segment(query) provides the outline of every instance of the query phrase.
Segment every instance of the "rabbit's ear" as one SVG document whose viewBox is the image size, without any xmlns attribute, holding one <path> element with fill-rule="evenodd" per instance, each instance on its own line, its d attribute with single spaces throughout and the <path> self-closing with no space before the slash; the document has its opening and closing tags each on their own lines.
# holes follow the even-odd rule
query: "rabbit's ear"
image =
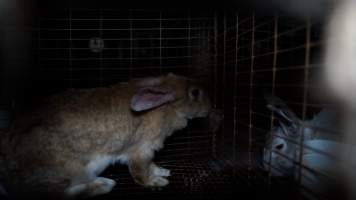
<svg viewBox="0 0 356 200">
<path fill-rule="evenodd" d="M 294 112 L 290 110 L 286 104 L 279 98 L 271 95 L 265 95 L 265 98 L 267 102 L 267 108 L 268 108 L 272 111 L 277 113 L 278 115 L 286 120 L 290 123 L 297 123 L 301 120 L 294 114 Z"/>
<path fill-rule="evenodd" d="M 301 121 L 300 120 L 288 107 L 281 99 L 271 95 L 265 95 L 265 98 L 267 102 L 267 107 L 272 111 L 276 113 L 279 117 L 279 122 L 280 126 L 282 129 L 284 134 L 291 137 L 295 137 L 299 135 L 300 129 L 299 131 Z"/>
<path fill-rule="evenodd" d="M 279 123 L 282 130 L 282 133 L 286 136 L 293 138 L 295 138 L 299 136 L 301 132 L 300 131 L 299 127 L 300 127 L 298 123 L 296 122 L 287 123 L 281 120 L 280 119 Z"/>
<path fill-rule="evenodd" d="M 169 88 L 167 88 L 156 86 L 158 87 L 144 87 L 140 89 L 139 90 L 132 98 L 131 101 L 131 109 L 134 111 L 143 111 L 151 109 L 175 100 L 175 94 L 173 90 Z"/>
</svg>

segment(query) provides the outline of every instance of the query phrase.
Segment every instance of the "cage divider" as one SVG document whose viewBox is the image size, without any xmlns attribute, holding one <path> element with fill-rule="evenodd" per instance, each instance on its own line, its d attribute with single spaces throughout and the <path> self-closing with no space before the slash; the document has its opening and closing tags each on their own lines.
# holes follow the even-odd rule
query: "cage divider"
<svg viewBox="0 0 356 200">
<path fill-rule="evenodd" d="M 211 182 L 206 181 L 206 184 L 218 183 L 216 187 L 226 188 L 229 180 L 225 176 L 231 175 L 232 179 L 240 184 L 245 184 L 251 187 L 259 187 L 271 191 L 284 183 L 277 184 L 271 174 L 272 167 L 270 159 L 267 163 L 269 168 L 265 175 L 263 169 L 256 157 L 263 148 L 262 135 L 272 130 L 276 118 L 273 112 L 270 114 L 255 108 L 256 104 L 263 104 L 257 89 L 264 88 L 271 88 L 272 95 L 279 95 L 279 89 L 299 88 L 303 87 L 303 102 L 296 100 L 285 100 L 290 106 L 303 106 L 303 119 L 306 119 L 308 106 L 317 106 L 307 101 L 309 68 L 320 66 L 311 62 L 311 47 L 318 46 L 323 42 L 315 42 L 310 39 L 312 21 L 307 21 L 306 40 L 304 45 L 295 44 L 289 47 L 282 47 L 284 36 L 289 40 L 296 32 L 305 29 L 305 24 L 282 29 L 283 25 L 278 15 L 274 13 L 273 18 L 261 20 L 255 12 L 244 17 L 244 13 L 237 12 L 233 13 L 217 11 L 207 17 L 193 16 L 195 13 L 190 10 L 188 16 L 165 16 L 165 11 L 159 10 L 153 13 L 158 17 L 153 17 L 143 11 L 130 9 L 127 18 L 117 19 L 113 16 L 105 17 L 106 9 L 99 8 L 92 10 L 100 13 L 98 17 L 75 16 L 75 10 L 69 9 L 69 16 L 63 19 L 59 18 L 47 21 L 64 21 L 70 28 L 54 29 L 49 31 L 61 31 L 69 32 L 69 38 L 45 38 L 46 27 L 38 28 L 38 56 L 44 53 L 39 50 L 54 51 L 48 55 L 54 55 L 56 51 L 63 51 L 69 54 L 66 58 L 42 56 L 39 61 L 42 66 L 43 74 L 65 71 L 67 75 L 64 79 L 58 79 L 71 87 L 76 87 L 86 81 L 88 87 L 92 80 L 102 85 L 107 82 L 143 76 L 147 73 L 163 74 L 169 71 L 181 73 L 192 74 L 194 65 L 202 65 L 210 70 L 208 77 L 212 88 L 214 108 L 222 108 L 224 115 L 224 120 L 221 130 L 214 132 L 207 130 L 197 130 L 193 127 L 187 128 L 181 136 L 168 141 L 158 158 L 158 163 L 173 169 L 172 184 L 178 184 L 173 186 L 182 189 L 186 177 L 180 176 L 193 176 L 201 171 L 207 171 L 221 175 L 217 178 L 211 178 Z M 79 28 L 74 26 L 76 22 L 84 22 L 92 23 L 99 21 L 99 34 L 106 43 L 113 45 L 104 47 L 104 51 L 99 53 L 99 57 L 84 57 L 76 56 L 76 51 L 86 51 L 86 47 L 77 46 L 75 42 L 88 40 L 84 37 L 80 38 L 74 34 L 76 30 L 91 31 L 90 27 Z M 292 52 L 306 48 L 305 64 L 288 65 L 284 63 L 279 63 L 283 57 L 281 53 Z M 292 73 L 299 69 L 304 70 L 304 83 L 279 83 L 279 72 L 284 71 Z M 127 184 L 123 189 L 117 188 L 117 192 L 128 191 L 127 196 L 135 194 L 141 188 L 131 184 L 130 177 L 121 173 L 118 177 L 119 186 Z M 207 155 L 213 161 L 218 162 L 222 167 L 221 172 L 208 165 L 208 161 L 198 161 Z M 106 31 L 129 31 L 128 38 L 110 36 L 105 35 Z M 129 23 L 128 27 L 107 28 L 104 24 L 108 21 Z M 61 42 L 70 41 L 69 48 L 61 46 L 45 47 L 44 44 L 52 41 Z M 115 51 L 128 50 L 128 56 L 110 56 L 105 53 L 111 50 Z M 268 56 L 273 57 L 271 66 L 258 66 L 259 61 Z M 195 182 L 185 188 L 187 193 L 194 191 L 199 192 L 200 183 Z M 62 62 L 68 62 L 69 66 L 49 68 L 47 64 Z M 258 75 L 265 72 L 273 81 L 259 81 Z M 100 72 L 93 78 L 84 77 L 87 71 Z M 262 125 L 255 121 L 255 117 L 269 122 L 269 127 Z M 260 32 L 268 32 L 270 24 L 272 26 L 271 35 L 259 36 Z M 159 191 L 152 191 L 143 190 L 142 194 L 152 194 L 159 195 Z M 247 96 L 240 95 L 245 86 L 249 92 Z M 140 23 L 153 23 L 148 27 L 140 27 Z M 303 177 L 300 170 L 298 181 L 300 185 Z M 99 59 L 99 66 L 89 64 Z M 242 77 L 248 77 L 247 82 L 241 82 Z M 164 190 L 165 194 L 172 194 L 170 189 Z M 240 114 L 247 110 L 246 119 Z M 249 51 L 250 55 L 243 56 L 245 50 Z M 199 198 L 204 198 L 203 193 L 198 193 Z M 141 35 L 136 35 L 141 31 L 148 31 Z M 140 55 L 141 50 L 149 53 Z M 147 65 L 138 65 L 139 61 Z M 107 72 L 113 72 L 108 78 Z M 45 80 L 52 77 L 40 77 Z M 233 88 L 232 93 L 227 87 Z M 265 43 L 271 46 L 264 47 Z M 249 42 L 243 41 L 250 38 Z M 184 35 L 177 31 L 183 31 Z M 80 72 L 80 76 L 75 75 Z"/>
<path fill-rule="evenodd" d="M 309 81 L 308 77 L 309 71 L 308 72 L 310 61 L 310 53 L 311 33 L 311 25 L 310 20 L 312 20 L 308 17 L 306 21 L 306 46 L 305 51 L 306 51 L 305 55 L 305 59 L 304 80 L 304 84 L 303 99 L 302 118 L 303 122 L 306 118 L 307 107 L 306 105 L 308 96 L 308 91 L 309 87 L 308 86 Z M 299 163 L 299 170 L 297 179 L 299 183 L 300 187 L 302 184 L 302 172 L 303 166 L 304 144 L 303 146 L 304 140 L 304 133 L 302 132 L 299 134 L 301 135 L 299 143 L 300 148 Z M 304 124 L 302 124 L 302 128 L 304 128 Z M 302 129 L 303 130 L 298 130 L 300 131 L 304 130 Z"/>
<path fill-rule="evenodd" d="M 103 64 L 102 60 L 103 56 L 103 51 L 105 49 L 102 49 L 102 51 L 99 52 L 100 65 L 99 68 L 100 68 L 99 72 L 100 86 L 103 86 Z M 103 37 L 102 33 L 103 25 L 103 20 L 102 22 L 103 18 L 102 13 L 103 12 L 101 8 L 100 10 L 100 14 L 99 27 L 99 35 L 101 40 Z M 105 48 L 105 43 L 104 46 Z"/>
<path fill-rule="evenodd" d="M 162 26 L 162 13 L 160 10 L 159 15 L 159 29 L 160 27 L 159 32 L 159 58 L 160 56 L 159 65 L 159 72 L 162 76 L 163 71 L 162 68 L 162 37 L 163 39 L 162 31 L 163 27 Z"/>
<path fill-rule="evenodd" d="M 222 66 L 221 83 L 221 101 L 222 117 L 221 132 L 222 130 L 221 138 L 219 142 L 221 146 L 221 148 L 224 148 L 225 146 L 225 135 L 227 131 L 226 129 L 225 131 L 225 112 L 226 114 L 225 105 L 225 94 L 226 88 L 225 90 L 226 84 L 226 48 L 227 30 L 226 31 L 227 24 L 226 13 L 223 13 L 222 19 L 223 27 L 223 34 L 222 43 L 223 41 L 222 48 L 222 59 L 221 68 Z"/>
<path fill-rule="evenodd" d="M 133 10 L 131 8 L 129 11 L 129 34 L 130 42 L 129 49 L 130 47 L 129 60 L 129 77 L 127 78 L 131 79 L 133 76 L 132 77 L 133 69 L 132 71 L 133 66 L 133 62 L 134 54 L 133 56 L 134 51 L 133 50 L 134 46 L 133 37 L 134 39 L 133 35 L 133 31 L 134 31 L 133 27 L 132 14 Z M 158 59 L 160 59 L 159 57 Z"/>
<path fill-rule="evenodd" d="M 214 75 L 214 81 L 213 79 L 214 85 L 214 94 L 213 96 L 214 108 L 217 108 L 217 83 L 217 78 L 218 60 L 218 45 L 217 47 L 218 41 L 218 36 L 217 38 L 218 32 L 218 15 L 216 11 L 214 14 L 214 67 L 213 73 Z M 216 154 L 217 148 L 217 146 L 216 141 L 217 143 L 216 136 L 216 132 L 213 132 L 213 145 L 212 149 L 213 153 L 213 158 L 217 159 L 217 152 Z"/>
<path fill-rule="evenodd" d="M 255 13 L 253 13 L 252 16 L 252 22 L 251 20 L 252 25 L 251 38 L 252 36 L 251 43 L 251 54 L 250 73 L 250 85 L 249 104 L 249 120 L 248 145 L 248 177 L 249 181 L 251 178 L 252 164 L 252 120 L 252 106 L 253 88 L 252 84 L 253 85 L 254 60 L 255 36 Z M 249 182 L 250 185 L 250 181 Z"/>
<path fill-rule="evenodd" d="M 237 122 L 238 121 L 237 114 L 238 109 L 237 106 L 237 83 L 238 71 L 237 73 L 238 64 L 237 60 L 238 54 L 238 48 L 239 28 L 238 26 L 239 22 L 239 17 L 238 13 L 239 12 L 235 13 L 236 19 L 236 26 L 235 45 L 235 63 L 234 68 L 235 66 L 234 73 L 234 77 L 233 82 L 234 80 L 233 95 L 233 102 L 234 115 L 233 136 L 233 158 L 234 162 L 237 162 L 236 148 L 238 148 L 236 143 L 237 133 L 238 135 Z M 233 176 L 236 177 L 236 170 L 234 167 L 233 172 Z"/>
<path fill-rule="evenodd" d="M 69 88 L 72 88 L 73 87 L 73 83 L 72 78 L 73 80 L 73 74 L 72 70 L 73 66 L 72 59 L 72 50 L 71 48 L 73 47 L 72 38 L 72 10 L 70 5 L 69 12 L 69 48 L 70 46 L 69 51 L 69 59 L 68 57 L 69 61 Z"/>
</svg>

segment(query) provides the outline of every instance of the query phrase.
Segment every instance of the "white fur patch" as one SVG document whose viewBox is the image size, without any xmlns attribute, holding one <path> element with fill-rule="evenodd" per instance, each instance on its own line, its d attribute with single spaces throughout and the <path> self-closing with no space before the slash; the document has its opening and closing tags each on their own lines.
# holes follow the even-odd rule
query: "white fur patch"
<svg viewBox="0 0 356 200">
<path fill-rule="evenodd" d="M 155 167 L 153 170 L 153 174 L 156 176 L 161 176 L 166 177 L 170 176 L 170 170 L 160 167 Z"/>
<path fill-rule="evenodd" d="M 98 178 L 94 181 L 96 185 L 100 186 L 101 187 L 96 190 L 92 192 L 95 192 L 91 195 L 93 196 L 101 194 L 104 194 L 110 192 L 116 184 L 117 183 L 113 180 L 106 178 L 100 177 Z"/>
<path fill-rule="evenodd" d="M 70 197 L 74 197 L 74 196 L 79 194 L 83 192 L 87 189 L 87 185 L 85 184 L 80 184 L 78 185 L 70 186 L 70 187 L 66 189 L 64 193 L 65 193 L 66 196 Z"/>
<path fill-rule="evenodd" d="M 102 194 L 109 193 L 116 184 L 117 183 L 113 180 L 107 178 L 99 177 L 92 182 L 71 186 L 65 190 L 65 194 L 69 197 L 75 197 L 75 196 L 83 193 L 87 193 L 86 195 L 90 197 L 90 196 L 94 196 Z"/>
<path fill-rule="evenodd" d="M 166 178 L 159 176 L 155 176 L 157 177 L 153 177 L 151 181 L 148 184 L 148 185 L 157 187 L 161 187 L 165 186 L 169 184 L 169 182 Z"/>
<path fill-rule="evenodd" d="M 94 175 L 92 176 L 96 176 L 106 169 L 108 166 L 114 164 L 118 162 L 122 164 L 127 164 L 128 160 L 128 157 L 125 155 L 116 156 L 102 155 L 103 156 L 98 156 L 93 159 L 87 166 L 87 171 L 88 173 Z"/>
</svg>

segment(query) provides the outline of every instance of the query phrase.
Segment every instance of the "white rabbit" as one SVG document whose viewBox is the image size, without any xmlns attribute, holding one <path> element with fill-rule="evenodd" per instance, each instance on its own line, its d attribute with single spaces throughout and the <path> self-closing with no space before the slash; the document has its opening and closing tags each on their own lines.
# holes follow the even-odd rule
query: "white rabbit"
<svg viewBox="0 0 356 200">
<path fill-rule="evenodd" d="M 294 163 L 299 161 L 299 157 L 297 154 L 300 150 L 300 142 L 315 139 L 331 139 L 335 141 L 337 140 L 337 135 L 332 133 L 337 133 L 336 111 L 331 109 L 324 109 L 316 115 L 310 120 L 302 121 L 292 112 L 282 100 L 276 97 L 266 96 L 268 103 L 267 107 L 276 113 L 280 118 L 279 122 L 280 126 L 274 127 L 269 135 L 264 151 L 264 164 L 265 169 L 271 169 L 272 176 L 293 175 L 296 165 Z"/>
<path fill-rule="evenodd" d="M 303 143 L 304 148 L 301 165 L 303 167 L 297 166 L 294 172 L 294 177 L 296 181 L 300 181 L 300 185 L 317 195 L 330 195 L 331 191 L 340 190 L 345 190 L 345 188 L 342 184 L 343 177 L 338 164 L 342 161 L 339 155 L 339 151 L 348 151 L 351 155 L 355 155 L 356 151 L 356 146 L 347 145 L 347 144 L 335 141 L 329 140 L 317 139 L 312 140 L 308 140 Z M 348 166 L 349 168 L 354 169 L 356 165 L 356 158 L 352 156 L 349 158 L 349 162 L 353 164 Z M 298 151 L 297 153 L 298 157 L 299 155 Z"/>
<path fill-rule="evenodd" d="M 279 120 L 280 126 L 273 128 L 264 150 L 264 168 L 271 171 L 271 176 L 291 176 L 304 187 L 316 194 L 330 195 L 334 189 L 345 189 L 339 188 L 340 174 L 338 166 L 339 161 L 338 159 L 339 152 L 348 149 L 352 154 L 356 152 L 356 147 L 347 145 L 339 141 L 342 137 L 333 133 L 341 132 L 337 120 L 338 116 L 336 110 L 328 109 L 324 109 L 316 115 L 310 120 L 302 121 L 291 111 L 281 99 L 274 97 L 267 97 L 268 104 L 268 108 L 276 112 L 278 116 L 283 117 Z M 356 163 L 356 159 L 351 159 L 354 167 Z"/>
</svg>

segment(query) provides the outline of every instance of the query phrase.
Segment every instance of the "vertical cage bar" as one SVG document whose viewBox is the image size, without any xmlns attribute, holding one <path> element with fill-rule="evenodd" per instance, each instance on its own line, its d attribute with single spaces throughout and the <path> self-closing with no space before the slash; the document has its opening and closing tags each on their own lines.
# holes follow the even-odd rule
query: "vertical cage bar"
<svg viewBox="0 0 356 200">
<path fill-rule="evenodd" d="M 226 49 L 227 31 L 227 24 L 226 13 L 224 13 L 223 18 L 223 55 L 222 72 L 222 76 L 221 83 L 222 81 L 221 87 L 222 85 L 221 92 L 221 107 L 223 112 L 222 117 L 222 121 L 223 121 L 222 125 L 222 129 L 221 144 L 223 147 L 225 144 L 225 103 L 225 92 L 226 74 Z M 223 150 L 222 148 L 221 150 Z M 224 151 L 223 153 L 225 153 Z"/>
<path fill-rule="evenodd" d="M 237 151 L 236 140 L 238 132 L 237 127 L 238 118 L 237 111 L 238 113 L 237 102 L 237 90 L 238 68 L 238 49 L 239 29 L 239 16 L 237 12 L 236 15 L 236 25 L 235 52 L 235 57 L 234 76 L 233 81 L 234 79 L 233 94 L 233 103 L 234 109 L 233 115 L 234 120 L 233 125 L 233 159 L 235 164 L 237 161 L 237 156 L 236 149 Z M 234 168 L 233 173 L 234 176 L 236 176 L 236 168 Z"/>
<path fill-rule="evenodd" d="M 213 69 L 214 75 L 214 108 L 218 107 L 217 106 L 217 83 L 217 78 L 218 60 L 218 22 L 218 16 L 217 12 L 215 12 L 214 17 L 214 71 Z M 216 132 L 214 132 L 213 135 L 213 157 L 216 158 L 216 145 L 217 147 L 216 141 L 217 143 L 216 136 Z"/>
<path fill-rule="evenodd" d="M 191 45 L 192 47 L 191 34 L 191 13 L 189 9 L 188 14 L 188 25 L 187 29 L 188 29 L 187 37 L 188 41 L 188 55 L 187 60 L 188 58 L 188 63 L 189 63 L 187 67 L 188 67 L 188 70 L 187 70 L 189 74 L 189 68 L 190 70 L 189 66 L 193 63 L 191 63 L 191 59 L 190 56 L 192 56 L 192 52 L 191 47 L 192 49 Z"/>
<path fill-rule="evenodd" d="M 306 30 L 305 53 L 305 57 L 304 76 L 303 95 L 302 116 L 302 120 L 304 121 L 306 120 L 307 104 L 309 86 L 308 81 L 309 83 L 309 77 L 308 79 L 309 74 L 310 60 L 311 37 L 311 20 L 309 17 L 306 21 Z M 303 169 L 303 165 L 304 139 L 304 131 L 303 133 L 304 128 L 304 124 L 302 124 L 302 127 L 300 135 L 301 136 L 299 141 L 300 149 L 300 154 L 298 160 L 299 168 L 298 172 L 298 176 L 297 178 L 299 186 L 302 186 L 302 180 L 303 176 L 302 173 Z"/>
<path fill-rule="evenodd" d="M 253 128 L 252 121 L 252 117 L 253 113 L 252 111 L 253 91 L 253 87 L 254 59 L 254 55 L 255 35 L 255 13 L 253 13 L 252 16 L 252 27 L 251 50 L 251 54 L 250 73 L 250 87 L 249 106 L 249 133 L 248 139 L 249 137 L 248 146 L 248 180 L 250 180 L 251 176 L 252 168 L 252 129 Z M 247 183 L 251 185 L 250 181 Z"/>
<path fill-rule="evenodd" d="M 191 74 L 189 68 L 190 70 L 189 66 L 191 66 L 192 63 L 191 62 L 190 56 L 192 56 L 191 45 L 192 44 L 191 39 L 191 13 L 189 9 L 188 14 L 188 31 L 187 35 L 188 41 L 188 58 L 187 56 L 188 62 L 189 64 L 188 63 L 187 70 L 188 74 Z M 191 140 L 188 140 L 188 150 L 189 154 L 191 154 L 193 153 L 191 149 L 192 144 Z M 190 127 L 188 125 L 187 130 L 188 136 L 190 139 L 192 135 Z"/>
<path fill-rule="evenodd" d="M 211 46 L 211 38 L 214 38 L 214 29 L 212 30 L 210 29 L 204 33 L 204 38 L 200 39 L 207 43 L 207 50 L 202 51 L 202 47 L 200 45 L 199 50 L 199 51 L 200 57 L 199 55 L 199 60 L 202 60 L 205 55 L 207 54 L 209 57 L 209 59 L 211 55 L 213 50 Z M 211 153 L 213 156 L 214 152 L 214 137 L 215 133 L 211 131 L 212 135 L 211 142 L 212 149 L 211 147 Z M 210 70 L 209 68 L 209 72 L 211 72 L 208 74 L 209 78 L 214 78 L 214 70 Z M 209 61 L 206 66 L 207 67 L 212 68 L 214 67 L 213 63 L 211 63 L 209 62 L 214 60 L 209 60 Z M 205 24 L 205 26 L 209 26 L 207 27 L 211 26 L 210 22 L 209 21 L 208 25 Z M 213 85 L 215 85 L 214 80 L 211 81 L 213 81 Z M 202 46 L 205 47 L 205 46 L 206 45 Z M 214 107 L 216 106 L 214 105 L 213 105 Z"/>
<path fill-rule="evenodd" d="M 130 46 L 130 51 L 129 56 L 130 54 L 129 72 L 129 77 L 127 78 L 131 79 L 133 76 L 133 68 L 132 70 L 133 66 L 133 60 L 134 46 L 133 29 L 133 20 L 132 11 L 130 8 L 129 13 L 129 30 L 130 38 L 129 36 L 130 40 L 129 44 Z"/>
<path fill-rule="evenodd" d="M 72 63 L 72 47 L 73 49 L 72 40 L 72 9 L 70 4 L 69 11 L 69 87 L 72 88 L 73 86 L 73 71 L 72 66 L 73 68 Z"/>
<path fill-rule="evenodd" d="M 100 50 L 99 59 L 99 78 L 100 84 L 102 87 L 103 83 L 103 54 L 104 48 L 101 52 Z M 102 40 L 103 32 L 103 11 L 101 7 L 100 11 L 99 26 L 99 35 Z M 105 46 L 104 47 L 105 49 Z"/>
<path fill-rule="evenodd" d="M 159 69 L 159 73 L 162 74 L 162 11 L 160 11 L 159 16 L 159 66 L 160 64 Z"/>
<path fill-rule="evenodd" d="M 37 58 L 36 63 L 37 65 L 41 65 L 41 44 L 42 46 L 41 38 L 42 34 L 41 36 L 41 18 L 38 18 L 37 27 L 38 25 L 37 30 L 38 37 L 37 46 L 38 44 L 37 51 Z"/>
<path fill-rule="evenodd" d="M 273 57 L 272 76 L 272 92 L 271 90 L 272 96 L 275 96 L 276 72 L 277 68 L 276 68 L 278 56 L 278 21 L 279 17 L 276 13 L 274 16 L 274 34 L 273 38 L 274 42 L 273 47 Z M 268 168 L 269 173 L 268 180 L 268 186 L 270 189 L 271 185 L 271 180 L 272 176 L 271 171 L 272 170 L 271 161 L 272 156 L 273 148 L 271 148 L 268 153 L 269 153 Z M 273 124 L 275 116 L 274 117 L 274 112 L 271 112 L 270 130 L 271 134 L 273 130 Z M 272 140 L 274 139 L 274 135 L 272 135 Z"/>
</svg>

